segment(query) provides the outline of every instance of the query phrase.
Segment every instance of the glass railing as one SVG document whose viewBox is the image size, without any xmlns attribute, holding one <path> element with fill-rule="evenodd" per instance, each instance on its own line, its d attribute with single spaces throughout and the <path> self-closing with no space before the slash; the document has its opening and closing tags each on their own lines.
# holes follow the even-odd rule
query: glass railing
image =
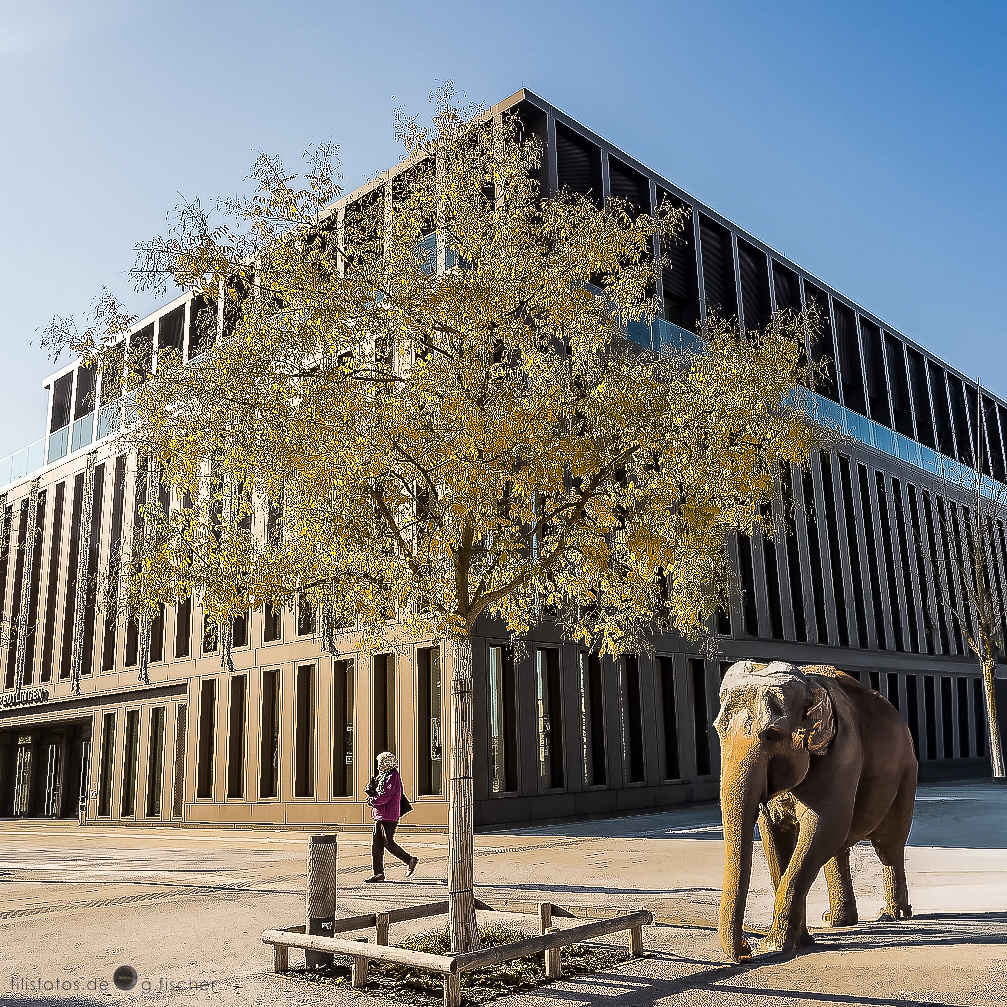
<svg viewBox="0 0 1007 1007">
<path fill-rule="evenodd" d="M 45 439 L 43 438 L 0 460 L 0 485 L 6 485 L 24 477 L 44 465 Z"/>
<path fill-rule="evenodd" d="M 100 440 L 114 432 L 118 429 L 120 410 L 120 402 L 117 398 L 116 400 L 101 406 L 98 412 L 97 433 L 97 439 Z"/>
<path fill-rule="evenodd" d="M 101 407 L 98 411 L 89 413 L 75 421 L 51 433 L 48 439 L 48 451 L 45 437 L 0 460 L 0 487 L 17 481 L 81 449 L 118 431 L 120 412 L 120 401 L 116 400 Z"/>
<path fill-rule="evenodd" d="M 910 438 L 816 393 L 806 391 L 807 409 L 814 420 L 879 451 L 922 469 L 955 485 L 966 486 L 973 484 L 974 474 L 973 469 Z M 984 475 L 982 479 L 984 495 L 993 496 L 1001 489 L 1002 484 Z"/>
<path fill-rule="evenodd" d="M 76 451 L 90 444 L 93 438 L 94 426 L 94 412 L 92 411 L 74 421 L 72 428 L 70 452 Z"/>
<path fill-rule="evenodd" d="M 67 454 L 69 447 L 70 424 L 50 433 L 48 453 L 45 463 L 51 463 L 60 459 Z"/>
<path fill-rule="evenodd" d="M 642 321 L 630 321 L 626 327 L 629 338 L 639 345 L 656 352 L 670 349 L 689 350 L 696 349 L 701 341 L 695 333 L 657 316 L 649 323 Z"/>
</svg>

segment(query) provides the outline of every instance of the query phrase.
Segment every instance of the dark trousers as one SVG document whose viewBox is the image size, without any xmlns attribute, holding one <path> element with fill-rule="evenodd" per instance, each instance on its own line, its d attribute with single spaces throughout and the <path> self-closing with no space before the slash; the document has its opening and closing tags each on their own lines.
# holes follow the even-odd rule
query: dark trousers
<svg viewBox="0 0 1007 1007">
<path fill-rule="evenodd" d="M 375 821 L 372 842 L 372 866 L 374 874 L 383 874 L 383 867 L 384 851 L 386 850 L 407 865 L 411 858 L 394 840 L 394 836 L 398 823 L 390 821 Z"/>
</svg>

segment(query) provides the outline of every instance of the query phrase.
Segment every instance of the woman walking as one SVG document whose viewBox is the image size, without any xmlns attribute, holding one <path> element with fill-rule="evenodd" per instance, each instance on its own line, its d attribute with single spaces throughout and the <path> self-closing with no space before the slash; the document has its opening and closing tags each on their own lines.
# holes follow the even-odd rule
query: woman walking
<svg viewBox="0 0 1007 1007">
<path fill-rule="evenodd" d="M 408 868 L 406 877 L 412 877 L 418 863 L 418 858 L 412 857 L 394 841 L 394 834 L 401 814 L 402 786 L 395 755 L 389 752 L 383 752 L 377 756 L 377 774 L 367 788 L 368 802 L 371 807 L 374 826 L 372 845 L 372 862 L 373 876 L 365 880 L 369 883 L 385 882 L 383 861 L 385 849 L 403 862 Z"/>
</svg>

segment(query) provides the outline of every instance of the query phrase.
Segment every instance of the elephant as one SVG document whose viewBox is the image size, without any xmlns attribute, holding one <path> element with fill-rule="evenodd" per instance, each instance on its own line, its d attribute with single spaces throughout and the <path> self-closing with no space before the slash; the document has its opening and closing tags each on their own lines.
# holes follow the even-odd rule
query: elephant
<svg viewBox="0 0 1007 1007">
<path fill-rule="evenodd" d="M 881 918 L 897 920 L 911 917 L 905 869 L 905 847 L 912 821 L 918 770 L 911 734 L 894 707 L 878 693 L 832 667 L 744 661 L 733 664 L 724 675 L 715 727 L 721 739 L 721 798 L 725 844 L 725 865 L 719 924 L 720 944 L 731 961 L 743 961 L 753 954 L 741 931 L 751 875 L 755 823 L 757 819 L 776 895 L 772 928 L 757 949 L 762 952 L 791 951 L 813 943 L 805 925 L 806 896 L 819 871 L 825 866 L 832 908 L 825 918 L 833 927 L 858 922 L 849 865 L 850 847 L 869 837 L 884 868 L 886 906 Z"/>
</svg>

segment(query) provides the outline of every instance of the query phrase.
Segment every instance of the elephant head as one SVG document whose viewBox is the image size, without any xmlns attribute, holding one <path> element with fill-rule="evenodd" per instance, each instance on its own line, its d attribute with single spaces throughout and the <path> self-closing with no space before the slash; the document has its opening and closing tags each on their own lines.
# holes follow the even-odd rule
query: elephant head
<svg viewBox="0 0 1007 1007">
<path fill-rule="evenodd" d="M 738 962 L 752 953 L 741 933 L 751 874 L 754 831 L 760 804 L 800 783 L 808 772 L 812 755 L 824 753 L 835 734 L 835 717 L 828 691 L 816 680 L 805 675 L 798 666 L 778 661 L 767 665 L 746 661 L 731 665 L 724 678 L 720 694 L 721 708 L 714 724 L 722 741 L 721 796 L 725 844 L 725 871 L 719 923 L 720 942 L 727 956 Z"/>
</svg>

